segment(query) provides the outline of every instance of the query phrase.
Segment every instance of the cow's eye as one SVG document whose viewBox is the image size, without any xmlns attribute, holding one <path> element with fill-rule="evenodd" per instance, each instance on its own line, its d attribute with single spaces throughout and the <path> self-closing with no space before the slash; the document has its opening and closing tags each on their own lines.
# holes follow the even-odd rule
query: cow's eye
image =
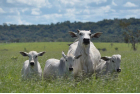
<svg viewBox="0 0 140 94">
<path fill-rule="evenodd" d="M 91 36 L 91 34 L 88 35 Z"/>
<path fill-rule="evenodd" d="M 37 58 L 37 56 L 34 57 Z"/>
<path fill-rule="evenodd" d="M 113 60 L 111 61 L 114 63 L 115 63 Z"/>
<path fill-rule="evenodd" d="M 82 35 L 82 33 L 79 33 L 79 35 Z"/>
<path fill-rule="evenodd" d="M 66 60 L 67 62 L 67 59 Z"/>
</svg>

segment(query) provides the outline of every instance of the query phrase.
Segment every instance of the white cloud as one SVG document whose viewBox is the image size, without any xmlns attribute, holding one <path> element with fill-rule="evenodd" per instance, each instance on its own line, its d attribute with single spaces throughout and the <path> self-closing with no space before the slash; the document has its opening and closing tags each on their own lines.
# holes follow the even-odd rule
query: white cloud
<svg viewBox="0 0 140 94">
<path fill-rule="evenodd" d="M 79 13 L 77 13 L 79 12 L 74 9 L 67 9 L 65 14 L 64 15 L 65 18 L 68 19 L 72 20 L 76 20 L 76 15 L 80 13 L 80 10 Z"/>
<path fill-rule="evenodd" d="M 26 25 L 30 25 L 32 23 L 28 22 L 27 22 L 24 20 L 20 18 L 22 17 L 18 16 L 17 15 L 16 20 L 19 25 L 25 24 Z"/>
<path fill-rule="evenodd" d="M 65 5 L 69 4 L 70 5 L 76 5 L 74 4 L 80 1 L 78 0 L 58 0 Z"/>
<path fill-rule="evenodd" d="M 110 6 L 104 6 L 100 8 L 99 7 L 99 11 L 106 12 L 108 12 L 112 10 Z"/>
<path fill-rule="evenodd" d="M 91 7 L 84 9 L 70 8 L 72 9 L 66 9 L 66 11 L 63 16 L 63 17 L 71 21 L 83 21 L 81 22 L 85 21 L 83 22 L 87 21 L 91 21 L 91 19 L 98 17 L 99 18 L 103 16 L 107 16 L 109 12 L 110 13 L 114 13 L 117 11 L 113 9 L 108 5 L 109 6 L 97 7 Z"/>
<path fill-rule="evenodd" d="M 17 15 L 19 15 L 20 17 L 20 13 L 17 9 Z"/>
<path fill-rule="evenodd" d="M 108 16 L 109 18 L 109 15 L 107 14 L 112 13 L 112 14 L 117 12 L 113 9 L 108 5 L 109 6 L 97 7 L 91 7 L 84 9 L 70 8 L 72 9 L 66 9 L 66 11 L 63 16 L 64 18 L 69 20 L 72 21 L 80 21 L 85 22 L 90 21 L 94 21 L 93 17 L 94 18 L 96 19 L 97 17 L 99 19 L 100 18 L 101 19 L 103 17 L 107 17 Z"/>
<path fill-rule="evenodd" d="M 23 24 L 23 22 L 20 17 L 17 17 L 17 20 L 18 24 Z"/>
<path fill-rule="evenodd" d="M 132 14 L 139 14 L 140 13 L 140 9 L 133 9 L 129 10 L 120 10 L 120 13 L 126 13 L 129 14 L 127 13 Z"/>
<path fill-rule="evenodd" d="M 0 9 L 0 13 L 6 13 L 1 7 Z"/>
<path fill-rule="evenodd" d="M 41 9 L 36 8 L 32 9 L 32 10 L 31 14 L 34 15 L 40 15 L 41 11 L 39 10 Z"/>
<path fill-rule="evenodd" d="M 12 8 L 10 8 L 9 12 L 12 13 L 14 13 L 16 11 Z"/>
<path fill-rule="evenodd" d="M 88 9 L 84 9 L 83 12 L 85 14 L 90 14 L 90 11 L 92 10 Z"/>
<path fill-rule="evenodd" d="M 132 15 L 134 14 L 130 15 L 126 15 L 125 18 L 129 19 L 127 18 L 131 18 L 134 17 L 135 18 L 138 16 L 136 15 Z"/>
<path fill-rule="evenodd" d="M 24 4 L 37 7 L 46 7 L 51 8 L 52 6 L 49 2 L 48 0 L 7 0 L 7 3 L 12 3 L 13 4 L 17 3 Z"/>
<path fill-rule="evenodd" d="M 60 19 L 63 18 L 62 14 L 53 13 L 55 14 L 50 14 L 39 16 L 36 17 L 37 20 L 38 18 L 41 22 L 42 23 L 47 23 L 45 22 L 54 23 L 60 22 Z"/>
<path fill-rule="evenodd" d="M 129 2 L 128 2 L 122 6 L 127 7 L 136 7 L 138 6 L 133 3 Z"/>
<path fill-rule="evenodd" d="M 101 15 L 99 16 L 103 15 L 114 12 L 116 11 L 109 6 L 104 6 L 102 7 L 96 8 L 91 12 L 93 12 L 95 16 L 98 16 Z"/>
<path fill-rule="evenodd" d="M 82 10 L 73 8 L 69 9 L 66 9 L 66 13 L 71 14 L 79 14 L 83 11 Z"/>
<path fill-rule="evenodd" d="M 139 18 L 140 16 L 140 9 L 133 9 L 129 10 L 120 10 L 119 14 L 120 14 L 122 15 L 118 17 L 128 18 L 132 17 Z"/>
<path fill-rule="evenodd" d="M 90 0 L 96 3 L 97 4 L 103 3 L 107 1 L 108 0 Z"/>
<path fill-rule="evenodd" d="M 75 15 L 75 16 L 79 15 L 83 16 L 81 15 L 92 15 L 90 14 L 98 15 L 102 15 L 109 12 L 117 12 L 109 6 L 102 6 L 104 7 L 100 7 L 96 8 L 98 7 L 84 9 L 75 9 L 77 8 L 66 9 L 66 11 L 65 15 L 69 15 L 67 16 L 71 15 Z"/>
<path fill-rule="evenodd" d="M 23 13 L 25 13 L 23 12 L 30 10 L 27 8 L 25 8 L 21 10 Z"/>
<path fill-rule="evenodd" d="M 19 12 L 26 13 L 24 12 L 29 11 L 29 8 L 21 8 L 15 7 L 17 8 L 9 8 L 11 9 L 7 10 L 7 13 L 10 13 L 18 15 L 21 13 Z"/>
<path fill-rule="evenodd" d="M 12 22 L 4 22 L 7 24 L 12 24 Z"/>
<path fill-rule="evenodd" d="M 14 1 L 12 0 L 7 0 L 7 3 L 14 3 Z"/>
<path fill-rule="evenodd" d="M 6 16 L 6 19 L 9 20 L 5 23 L 10 24 L 16 24 L 20 25 L 24 24 L 25 25 L 29 25 L 33 23 L 31 23 L 26 21 L 27 19 L 25 21 L 23 17 L 19 15 L 13 16 L 9 15 L 11 16 Z M 11 19 L 13 20 L 10 20 Z"/>
<path fill-rule="evenodd" d="M 54 13 L 56 14 L 51 14 L 43 15 L 44 18 L 49 19 L 58 18 L 62 17 L 62 14 L 58 14 Z"/>
<path fill-rule="evenodd" d="M 76 6 L 88 5 L 86 4 L 94 3 L 98 4 L 106 2 L 108 0 L 59 0 L 62 4 L 67 5 Z M 83 7 L 84 7 L 85 6 L 83 6 Z"/>
<path fill-rule="evenodd" d="M 117 4 L 113 1 L 115 0 L 112 0 L 112 5 L 117 6 Z"/>
</svg>

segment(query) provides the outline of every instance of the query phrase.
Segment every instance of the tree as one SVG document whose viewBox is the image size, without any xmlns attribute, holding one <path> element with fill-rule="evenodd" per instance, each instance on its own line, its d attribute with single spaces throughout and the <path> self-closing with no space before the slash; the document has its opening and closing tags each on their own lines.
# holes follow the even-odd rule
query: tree
<svg viewBox="0 0 140 94">
<path fill-rule="evenodd" d="M 136 43 L 140 42 L 139 41 L 140 35 L 140 30 L 133 31 L 130 29 L 129 28 L 131 24 L 132 23 L 120 21 L 120 26 L 124 29 L 126 30 L 123 32 L 123 34 L 125 43 L 129 43 L 130 42 L 134 51 L 136 51 Z"/>
</svg>

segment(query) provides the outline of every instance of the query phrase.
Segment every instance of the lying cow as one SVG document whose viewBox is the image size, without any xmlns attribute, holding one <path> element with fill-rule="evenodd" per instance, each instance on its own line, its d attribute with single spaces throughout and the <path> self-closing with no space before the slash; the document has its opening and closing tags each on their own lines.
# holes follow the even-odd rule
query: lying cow
<svg viewBox="0 0 140 94">
<path fill-rule="evenodd" d="M 96 38 L 101 37 L 99 36 L 103 33 L 100 32 L 92 34 L 90 30 L 78 30 L 77 29 L 78 33 L 73 32 L 69 32 L 71 36 L 71 37 L 75 37 L 79 38 L 75 40 L 75 42 L 70 45 L 69 49 L 67 54 L 68 56 L 72 54 L 73 55 L 75 55 L 82 54 L 81 58 L 76 60 L 75 59 L 74 70 L 74 75 L 75 77 L 81 75 L 81 73 L 84 74 L 93 74 L 95 70 L 96 66 L 96 64 L 97 66 L 101 57 L 100 52 L 98 50 L 90 40 L 95 37 Z"/>
<path fill-rule="evenodd" d="M 101 61 L 100 62 L 96 67 L 96 71 L 97 77 L 104 75 L 111 74 L 114 72 L 119 72 L 117 73 L 121 72 L 120 66 L 121 60 L 121 55 L 117 54 L 119 55 L 112 55 L 112 57 L 101 57 Z"/>
<path fill-rule="evenodd" d="M 23 67 L 21 73 L 23 79 L 26 80 L 24 79 L 29 79 L 33 78 L 40 79 L 42 78 L 42 70 L 39 62 L 38 61 L 37 57 L 40 56 L 44 56 L 42 55 L 46 52 L 41 52 L 37 53 L 36 51 L 30 51 L 29 53 L 25 52 L 20 52 L 20 54 L 24 56 L 28 56 L 29 58 L 29 60 L 26 60 L 23 65 Z"/>
<path fill-rule="evenodd" d="M 44 72 L 43 77 L 44 75 L 44 79 L 54 78 L 61 77 L 72 74 L 73 68 L 73 64 L 76 58 L 77 59 L 82 55 L 74 56 L 70 55 L 72 56 L 66 56 L 64 52 L 62 50 L 62 56 L 63 56 L 60 60 L 56 59 L 51 59 L 47 60 L 45 65 Z"/>
</svg>

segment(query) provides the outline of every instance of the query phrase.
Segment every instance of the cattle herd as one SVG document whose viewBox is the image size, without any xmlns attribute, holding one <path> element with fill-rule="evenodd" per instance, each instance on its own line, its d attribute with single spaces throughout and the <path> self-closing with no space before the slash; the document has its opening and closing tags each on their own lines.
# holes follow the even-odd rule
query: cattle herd
<svg viewBox="0 0 140 94">
<path fill-rule="evenodd" d="M 37 53 L 36 51 L 30 51 L 29 53 L 25 52 L 20 52 L 21 55 L 30 57 L 29 58 L 29 60 L 26 60 L 23 65 L 23 67 L 21 71 L 21 75 L 24 80 L 33 78 L 42 79 L 42 75 L 43 77 L 43 79 L 54 79 L 67 76 L 67 77 L 74 78 L 74 79 L 78 77 L 91 76 L 92 74 L 96 74 L 96 77 L 104 76 L 109 74 L 121 72 L 120 65 L 121 59 L 121 55 L 117 54 L 118 55 L 112 55 L 112 57 L 106 57 L 108 56 L 102 57 L 101 57 L 100 53 L 98 50 L 90 40 L 94 37 L 97 38 L 101 36 L 99 35 L 103 34 L 100 32 L 92 34 L 90 30 L 77 30 L 77 33 L 69 31 L 71 32 L 68 33 L 72 36 L 70 37 L 77 37 L 77 38 L 71 45 L 70 43 L 69 49 L 67 53 L 67 56 L 62 50 L 62 57 L 60 60 L 52 58 L 47 60 L 44 68 L 44 72 L 42 74 L 42 70 L 37 58 L 39 56 L 44 56 L 42 55 L 46 52 L 41 52 Z"/>
</svg>

